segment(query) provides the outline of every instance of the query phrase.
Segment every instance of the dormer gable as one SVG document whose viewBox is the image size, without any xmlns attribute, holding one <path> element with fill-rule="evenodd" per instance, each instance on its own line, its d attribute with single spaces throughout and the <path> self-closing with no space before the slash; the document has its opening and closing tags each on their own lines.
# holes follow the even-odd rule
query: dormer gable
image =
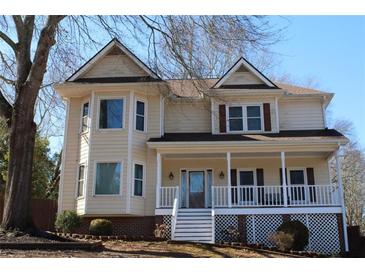
<svg viewBox="0 0 365 274">
<path fill-rule="evenodd" d="M 66 80 L 69 82 L 129 82 L 148 81 L 161 80 L 158 75 L 154 72 L 136 56 L 121 43 L 117 39 L 113 39 L 78 70 L 73 75 Z"/>
<path fill-rule="evenodd" d="M 242 88 L 242 89 L 249 88 L 278 88 L 275 84 L 265 76 L 256 68 L 244 58 L 242 56 L 216 83 L 212 88 L 229 88 L 233 89 Z"/>
</svg>

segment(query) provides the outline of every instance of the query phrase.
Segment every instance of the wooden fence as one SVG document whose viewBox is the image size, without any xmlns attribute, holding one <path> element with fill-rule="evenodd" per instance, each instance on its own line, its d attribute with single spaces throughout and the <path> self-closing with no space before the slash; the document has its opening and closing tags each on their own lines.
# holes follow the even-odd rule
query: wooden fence
<svg viewBox="0 0 365 274">
<path fill-rule="evenodd" d="M 53 231 L 54 229 L 54 224 L 56 216 L 57 210 L 57 201 L 41 199 L 33 199 L 31 204 L 32 210 L 33 221 L 36 227 L 40 229 L 45 230 Z M 4 203 L 3 199 L 0 199 L 0 221 L 1 223 L 3 212 Z"/>
</svg>

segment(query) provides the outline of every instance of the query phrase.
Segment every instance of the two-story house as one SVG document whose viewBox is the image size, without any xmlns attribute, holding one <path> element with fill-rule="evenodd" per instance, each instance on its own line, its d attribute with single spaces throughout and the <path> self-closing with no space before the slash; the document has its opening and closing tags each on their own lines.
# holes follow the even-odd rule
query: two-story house
<svg viewBox="0 0 365 274">
<path fill-rule="evenodd" d="M 169 237 L 174 240 L 205 242 L 212 243 L 226 238 L 225 231 L 229 228 L 237 229 L 243 242 L 271 245 L 268 236 L 285 220 L 299 220 L 309 228 L 310 238 L 307 249 L 325 253 L 334 253 L 348 249 L 341 178 L 337 186 L 331 183 L 328 160 L 335 155 L 339 172 L 338 149 L 348 140 L 336 130 L 326 128 L 325 111 L 334 94 L 273 82 L 242 57 L 219 79 L 191 80 L 163 80 L 115 38 L 63 83 L 54 86 L 67 104 L 67 110 L 58 211 L 75 210 L 86 220 L 83 230 L 87 229 L 89 221 L 96 217 L 109 218 L 113 223 L 115 234 L 152 235 L 156 223 L 167 223 Z"/>
</svg>

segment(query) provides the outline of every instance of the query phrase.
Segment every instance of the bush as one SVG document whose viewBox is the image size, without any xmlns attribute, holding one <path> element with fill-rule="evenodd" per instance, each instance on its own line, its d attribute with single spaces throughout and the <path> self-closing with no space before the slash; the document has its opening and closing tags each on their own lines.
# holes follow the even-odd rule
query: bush
<svg viewBox="0 0 365 274">
<path fill-rule="evenodd" d="M 302 251 L 307 246 L 309 237 L 309 232 L 307 228 L 304 224 L 299 221 L 286 221 L 281 224 L 278 228 L 276 233 L 271 236 L 271 240 L 275 243 L 278 248 L 282 250 L 289 250 Z"/>
<path fill-rule="evenodd" d="M 165 239 L 166 238 L 167 230 L 167 225 L 165 224 L 156 224 L 155 231 L 154 229 L 154 234 L 155 238 L 161 239 Z"/>
<path fill-rule="evenodd" d="M 110 220 L 104 219 L 95 219 L 90 222 L 89 231 L 91 235 L 102 236 L 109 236 L 111 235 L 113 230 L 112 227 L 112 223 Z"/>
<path fill-rule="evenodd" d="M 82 225 L 82 217 L 79 216 L 75 211 L 67 210 L 59 214 L 58 214 L 55 222 L 55 226 L 56 230 L 61 232 L 64 233 L 69 233 L 73 232 L 73 230 Z"/>
<path fill-rule="evenodd" d="M 288 251 L 292 248 L 294 240 L 294 238 L 292 234 L 287 233 L 280 231 L 278 231 L 273 233 L 269 236 L 269 240 L 276 245 L 277 248 L 281 251 Z"/>
</svg>

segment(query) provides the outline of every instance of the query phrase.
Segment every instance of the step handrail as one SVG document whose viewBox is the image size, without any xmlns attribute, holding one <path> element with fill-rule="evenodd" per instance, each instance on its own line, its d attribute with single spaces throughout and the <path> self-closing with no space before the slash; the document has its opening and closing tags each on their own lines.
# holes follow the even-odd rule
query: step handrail
<svg viewBox="0 0 365 274">
<path fill-rule="evenodd" d="M 179 194 L 179 190 L 178 186 L 175 193 L 175 197 L 174 200 L 172 213 L 171 228 L 171 239 L 174 240 L 175 231 L 176 227 L 177 217 L 178 212 L 179 198 L 178 200 Z"/>
</svg>

